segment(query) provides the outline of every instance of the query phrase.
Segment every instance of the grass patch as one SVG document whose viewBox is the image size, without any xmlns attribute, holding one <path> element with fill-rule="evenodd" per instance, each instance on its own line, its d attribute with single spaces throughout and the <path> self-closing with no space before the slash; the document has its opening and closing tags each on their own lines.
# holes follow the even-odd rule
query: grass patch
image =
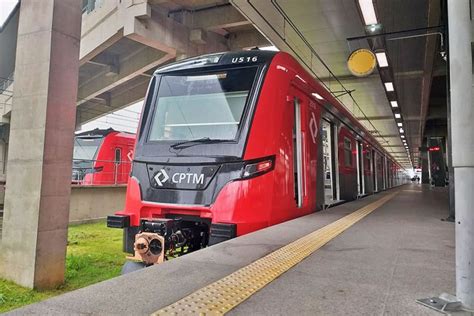
<svg viewBox="0 0 474 316">
<path fill-rule="evenodd" d="M 65 283 L 56 289 L 48 291 L 37 291 L 21 287 L 11 282 L 0 279 L 0 313 L 25 305 L 40 301 L 50 297 L 118 276 L 125 261 L 125 255 L 122 251 L 122 230 L 118 229 L 111 229 L 106 227 L 105 220 L 97 223 L 70 226 L 68 234 L 68 245 L 67 250 Z"/>
</svg>

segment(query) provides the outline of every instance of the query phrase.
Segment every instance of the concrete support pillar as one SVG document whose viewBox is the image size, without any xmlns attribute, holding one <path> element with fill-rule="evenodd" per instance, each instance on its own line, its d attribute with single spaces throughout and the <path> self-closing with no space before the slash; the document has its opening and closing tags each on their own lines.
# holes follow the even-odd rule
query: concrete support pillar
<svg viewBox="0 0 474 316">
<path fill-rule="evenodd" d="M 471 34 L 470 5 L 469 0 L 448 0 L 449 51 L 450 83 L 451 117 L 452 145 L 452 153 L 455 183 L 456 229 L 456 296 L 467 308 L 474 309 L 474 213 L 472 209 L 474 202 L 474 195 L 472 191 L 474 186 L 474 108 L 472 94 L 472 75 Z"/>
<path fill-rule="evenodd" d="M 5 210 L 0 258 L 0 271 L 2 276 L 24 286 L 43 289 L 55 287 L 64 281 L 65 260 L 69 209 L 72 154 L 78 81 L 79 49 L 81 21 L 81 1 L 73 0 L 21 0 L 15 72 L 15 91 L 12 107 Z"/>
</svg>

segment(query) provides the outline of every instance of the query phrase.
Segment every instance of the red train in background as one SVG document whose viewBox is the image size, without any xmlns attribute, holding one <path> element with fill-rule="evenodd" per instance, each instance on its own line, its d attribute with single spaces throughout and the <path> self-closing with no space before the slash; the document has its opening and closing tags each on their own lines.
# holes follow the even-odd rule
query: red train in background
<svg viewBox="0 0 474 316">
<path fill-rule="evenodd" d="M 87 185 L 103 185 L 126 184 L 129 177 L 133 152 L 135 143 L 135 135 L 128 133 L 116 131 L 112 129 L 95 129 L 90 131 L 79 133 L 75 135 L 73 158 L 72 181 L 73 184 Z"/>
<path fill-rule="evenodd" d="M 208 55 L 178 62 L 157 70 L 150 83 L 139 127 L 131 176 L 128 185 L 125 209 L 108 217 L 108 227 L 124 228 L 124 250 L 135 255 L 133 259 L 148 265 L 162 262 L 169 255 L 183 254 L 272 225 L 314 212 L 335 204 L 402 184 L 407 179 L 401 168 L 380 146 L 365 128 L 319 83 L 288 53 L 252 50 Z"/>
</svg>

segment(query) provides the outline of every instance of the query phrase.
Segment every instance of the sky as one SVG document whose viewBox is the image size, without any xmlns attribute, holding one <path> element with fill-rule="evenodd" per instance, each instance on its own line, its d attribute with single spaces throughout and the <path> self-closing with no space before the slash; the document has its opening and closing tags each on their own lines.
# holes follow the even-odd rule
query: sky
<svg viewBox="0 0 474 316">
<path fill-rule="evenodd" d="M 111 127 L 116 130 L 121 131 L 136 133 L 140 116 L 142 109 L 143 101 L 140 101 L 123 109 L 119 110 L 107 115 L 101 117 L 95 120 L 85 124 L 81 126 L 80 132 L 88 131 L 96 128 L 103 129 L 107 129 Z"/>
<path fill-rule="evenodd" d="M 0 26 L 2 26 L 8 16 L 15 6 L 18 1 L 19 0 L 0 0 Z"/>
</svg>

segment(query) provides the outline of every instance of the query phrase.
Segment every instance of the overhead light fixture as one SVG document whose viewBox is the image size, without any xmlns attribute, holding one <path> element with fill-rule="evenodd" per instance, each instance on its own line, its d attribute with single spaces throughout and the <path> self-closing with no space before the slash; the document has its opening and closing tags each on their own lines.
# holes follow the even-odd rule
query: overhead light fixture
<svg viewBox="0 0 474 316">
<path fill-rule="evenodd" d="M 276 46 L 270 45 L 272 46 L 266 46 L 258 47 L 259 50 L 272 51 L 279 51 L 279 50 Z"/>
<path fill-rule="evenodd" d="M 385 85 L 386 91 L 389 92 L 394 91 L 394 87 L 392 82 L 386 82 Z"/>
<path fill-rule="evenodd" d="M 324 100 L 324 98 L 320 95 L 317 93 L 312 93 L 312 94 L 315 98 L 320 100 Z"/>
<path fill-rule="evenodd" d="M 359 5 L 362 12 L 363 18 L 366 25 L 371 25 L 376 24 L 378 23 L 375 11 L 374 5 L 372 0 L 359 0 Z"/>
<path fill-rule="evenodd" d="M 397 124 L 398 127 L 402 127 L 403 125 L 403 123 L 399 122 Z"/>
<path fill-rule="evenodd" d="M 388 62 L 387 57 L 385 52 L 379 52 L 375 54 L 378 62 L 379 67 L 388 67 Z"/>
<path fill-rule="evenodd" d="M 402 128 L 400 128 L 399 131 L 400 133 L 404 133 L 404 129 Z"/>
<path fill-rule="evenodd" d="M 367 25 L 365 26 L 366 32 L 375 34 L 380 33 L 380 32 L 382 29 L 382 24 L 378 23 L 379 24 L 375 24 Z"/>
<path fill-rule="evenodd" d="M 393 108 L 397 108 L 398 106 L 398 102 L 396 101 L 390 101 L 390 103 Z"/>
<path fill-rule="evenodd" d="M 396 116 L 394 117 L 398 119 L 401 118 L 401 114 L 397 113 L 393 114 Z"/>
</svg>

